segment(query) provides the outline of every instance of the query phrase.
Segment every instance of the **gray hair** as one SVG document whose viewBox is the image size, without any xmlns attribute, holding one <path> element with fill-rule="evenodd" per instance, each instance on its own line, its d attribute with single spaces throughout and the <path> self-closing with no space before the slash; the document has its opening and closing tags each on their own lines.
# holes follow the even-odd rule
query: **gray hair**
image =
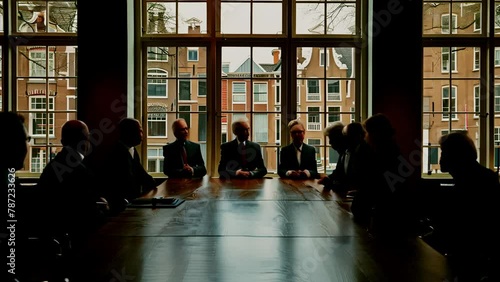
<svg viewBox="0 0 500 282">
<path fill-rule="evenodd" d="M 336 133 L 334 134 L 342 135 L 343 127 L 344 129 L 344 124 L 340 121 L 335 121 L 327 126 L 323 131 L 324 136 L 330 136 L 331 133 Z"/>
<path fill-rule="evenodd" d="M 247 117 L 240 117 L 238 118 L 232 122 L 231 129 L 232 127 L 232 132 L 234 133 L 237 126 L 238 126 L 244 123 L 249 123 L 249 121 Z"/>
</svg>

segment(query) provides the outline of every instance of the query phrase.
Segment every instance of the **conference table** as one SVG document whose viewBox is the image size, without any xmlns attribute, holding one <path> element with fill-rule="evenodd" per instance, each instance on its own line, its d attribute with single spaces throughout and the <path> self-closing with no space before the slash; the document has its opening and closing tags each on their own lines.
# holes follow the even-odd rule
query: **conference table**
<svg viewBox="0 0 500 282">
<path fill-rule="evenodd" d="M 409 238 L 396 244 L 370 236 L 369 232 L 353 222 L 351 213 L 342 205 L 343 199 L 332 192 L 326 190 L 315 180 L 291 180 L 275 178 L 240 180 L 235 179 L 227 180 L 205 177 L 201 179 L 168 179 L 144 197 L 176 197 L 185 199 L 184 203 L 174 208 L 128 208 L 117 216 L 111 218 L 91 237 L 86 248 L 77 255 L 80 263 L 73 266 L 78 281 L 202 282 L 207 281 L 227 282 L 264 281 L 360 281 L 417 281 L 434 282 L 452 281 L 445 258 L 418 238 Z"/>
</svg>

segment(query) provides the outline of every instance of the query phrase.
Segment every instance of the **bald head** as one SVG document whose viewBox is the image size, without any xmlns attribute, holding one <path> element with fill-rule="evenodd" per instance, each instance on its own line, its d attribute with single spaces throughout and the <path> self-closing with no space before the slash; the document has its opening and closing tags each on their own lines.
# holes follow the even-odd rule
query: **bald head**
<svg viewBox="0 0 500 282">
<path fill-rule="evenodd" d="M 87 126 L 83 121 L 77 120 L 69 120 L 63 125 L 61 133 L 61 142 L 63 146 L 68 146 L 75 149 L 81 153 L 85 155 L 89 147 L 89 130 Z"/>
</svg>

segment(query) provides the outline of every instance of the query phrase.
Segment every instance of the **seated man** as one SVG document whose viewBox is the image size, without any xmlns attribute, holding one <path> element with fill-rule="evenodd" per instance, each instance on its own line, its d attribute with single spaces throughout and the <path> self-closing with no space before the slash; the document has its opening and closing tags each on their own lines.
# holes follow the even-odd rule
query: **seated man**
<svg viewBox="0 0 500 282">
<path fill-rule="evenodd" d="M 163 146 L 163 154 L 165 159 L 164 164 L 164 173 L 170 178 L 190 178 L 194 177 L 199 178 L 204 176 L 207 172 L 201 152 L 200 145 L 196 143 L 187 140 L 189 133 L 189 129 L 185 119 L 179 118 L 173 122 L 172 129 L 177 141 Z"/>
<path fill-rule="evenodd" d="M 246 118 L 235 120 L 232 124 L 232 131 L 237 137 L 232 141 L 221 144 L 221 159 L 218 168 L 220 178 L 261 178 L 265 176 L 267 172 L 263 159 L 260 144 L 248 141 L 250 127 Z"/>
<path fill-rule="evenodd" d="M 346 177 L 344 169 L 344 158 L 347 147 L 346 137 L 343 134 L 344 123 L 337 121 L 331 124 L 323 130 L 324 136 L 328 136 L 331 148 L 338 152 L 339 157 L 336 166 L 335 170 L 333 170 L 331 174 L 322 178 L 317 182 L 324 185 L 326 189 L 331 189 L 336 192 L 344 194 L 348 191 L 346 180 L 347 182 Z"/>
<path fill-rule="evenodd" d="M 317 178 L 319 175 L 317 171 L 316 152 L 315 148 L 307 144 L 303 143 L 305 135 L 305 128 L 303 123 L 300 120 L 296 119 L 289 122 L 288 126 L 292 139 L 292 143 L 282 148 L 280 152 L 280 161 L 278 165 L 278 173 L 280 177 L 296 179 L 303 178 Z"/>
<path fill-rule="evenodd" d="M 122 211 L 131 200 L 139 197 L 153 189 L 157 186 L 155 181 L 142 166 L 138 152 L 135 150 L 135 146 L 141 144 L 143 136 L 143 131 L 139 121 L 131 118 L 125 118 L 120 121 L 118 129 L 119 131 L 119 140 L 110 153 L 106 162 L 105 169 L 102 173 L 102 182 L 105 183 L 105 197 L 108 201 L 112 212 L 114 213 Z"/>
<path fill-rule="evenodd" d="M 99 209 L 97 202 L 105 201 L 99 195 L 97 189 L 95 176 L 93 172 L 88 169 L 84 162 L 89 146 L 89 131 L 87 126 L 84 122 L 77 120 L 69 120 L 63 126 L 61 130 L 61 143 L 63 146 L 62 150 L 46 165 L 39 179 L 38 186 L 42 195 L 42 209 L 47 212 L 43 216 L 44 227 L 58 235 L 68 233 L 72 239 L 82 238 L 81 236 L 97 227 L 101 220 L 102 213 Z"/>
</svg>

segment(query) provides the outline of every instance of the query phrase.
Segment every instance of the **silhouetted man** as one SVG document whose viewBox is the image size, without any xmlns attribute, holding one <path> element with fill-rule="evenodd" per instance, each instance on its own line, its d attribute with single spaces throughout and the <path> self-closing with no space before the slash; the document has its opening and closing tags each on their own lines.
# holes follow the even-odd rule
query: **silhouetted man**
<svg viewBox="0 0 500 282">
<path fill-rule="evenodd" d="M 232 124 L 232 131 L 237 136 L 234 140 L 221 144 L 221 159 L 218 168 L 220 178 L 261 178 L 266 175 L 267 171 L 263 161 L 260 144 L 248 141 L 250 128 L 247 118 L 235 120 Z"/>
<path fill-rule="evenodd" d="M 123 118 L 119 124 L 119 141 L 116 143 L 108 157 L 106 164 L 102 173 L 103 182 L 106 183 L 105 194 L 111 209 L 114 213 L 122 211 L 131 200 L 137 198 L 155 188 L 157 185 L 153 177 L 146 172 L 140 161 L 139 154 L 134 147 L 141 144 L 143 136 L 143 131 L 139 121 L 131 118 Z"/>
</svg>

